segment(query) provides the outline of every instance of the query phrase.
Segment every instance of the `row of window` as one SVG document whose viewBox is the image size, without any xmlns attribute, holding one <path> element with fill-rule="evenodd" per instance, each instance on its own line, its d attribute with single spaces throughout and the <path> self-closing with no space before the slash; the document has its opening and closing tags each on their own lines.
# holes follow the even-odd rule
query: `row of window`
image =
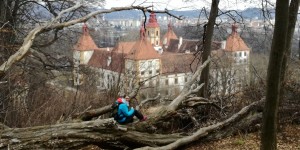
<svg viewBox="0 0 300 150">
<path fill-rule="evenodd" d="M 149 82 L 148 80 L 145 84 L 145 86 L 149 86 L 147 85 L 153 86 L 153 82 L 150 80 Z M 177 76 L 175 79 L 174 77 L 174 85 L 178 85 L 179 84 Z M 163 81 L 165 81 L 165 85 L 168 86 L 169 84 L 169 79 L 168 78 Z M 159 83 L 160 80 L 156 80 L 156 85 L 160 85 L 160 81 Z M 187 76 L 186 78 L 185 76 L 184 81 L 187 82 L 188 80 Z"/>
<path fill-rule="evenodd" d="M 141 76 L 143 76 L 145 75 L 145 71 L 141 71 L 140 75 L 141 73 Z M 149 70 L 148 73 L 150 75 L 152 75 L 152 70 Z M 157 69 L 155 73 L 155 74 L 159 74 L 159 69 Z"/>
<path fill-rule="evenodd" d="M 233 54 L 235 55 L 233 56 L 238 57 L 242 57 L 244 53 L 244 57 L 248 56 L 247 55 L 247 52 L 237 52 Z"/>
<path fill-rule="evenodd" d="M 239 63 L 247 63 L 248 59 L 240 59 L 235 62 Z"/>
<path fill-rule="evenodd" d="M 178 78 L 176 78 L 178 77 L 174 78 L 174 84 L 177 85 L 178 83 Z M 167 79 L 169 78 L 165 79 L 165 85 L 169 85 L 169 79 Z M 187 77 L 184 77 L 184 81 L 185 83 L 189 80 L 188 79 Z"/>
<path fill-rule="evenodd" d="M 156 36 L 160 35 L 159 34 L 158 30 L 157 32 L 156 30 Z M 150 31 L 148 31 L 148 35 L 150 38 Z"/>
</svg>

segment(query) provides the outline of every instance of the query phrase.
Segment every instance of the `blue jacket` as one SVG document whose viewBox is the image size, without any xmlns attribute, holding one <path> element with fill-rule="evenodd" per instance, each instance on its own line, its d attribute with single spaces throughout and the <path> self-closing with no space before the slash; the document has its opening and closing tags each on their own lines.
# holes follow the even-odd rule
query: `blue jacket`
<svg viewBox="0 0 300 150">
<path fill-rule="evenodd" d="M 122 100 L 124 101 L 120 104 L 119 103 L 118 112 L 119 119 L 117 120 L 120 124 L 121 123 L 125 122 L 127 116 L 128 117 L 132 117 L 134 114 L 134 109 L 129 109 L 128 106 L 128 102 L 126 100 Z"/>
</svg>

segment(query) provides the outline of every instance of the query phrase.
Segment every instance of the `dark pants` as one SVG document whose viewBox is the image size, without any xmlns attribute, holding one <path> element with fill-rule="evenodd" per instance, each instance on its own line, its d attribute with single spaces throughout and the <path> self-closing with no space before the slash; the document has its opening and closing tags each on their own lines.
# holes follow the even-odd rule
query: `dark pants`
<svg viewBox="0 0 300 150">
<path fill-rule="evenodd" d="M 125 124 L 134 122 L 133 121 L 133 117 L 135 116 L 140 120 L 141 120 L 145 117 L 141 114 L 142 113 L 137 110 L 134 110 L 134 112 L 132 116 L 129 116 L 125 118 L 127 119 L 123 122 L 119 124 Z"/>
</svg>

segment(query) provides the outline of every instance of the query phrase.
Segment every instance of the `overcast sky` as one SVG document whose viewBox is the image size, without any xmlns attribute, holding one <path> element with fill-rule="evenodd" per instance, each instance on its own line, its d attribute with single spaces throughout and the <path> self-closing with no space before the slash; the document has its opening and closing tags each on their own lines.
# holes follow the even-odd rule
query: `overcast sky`
<svg viewBox="0 0 300 150">
<path fill-rule="evenodd" d="M 152 5 L 152 1 L 155 9 L 164 9 L 166 8 L 170 10 L 179 10 L 196 9 L 200 9 L 204 7 L 210 8 L 211 0 L 106 0 L 106 4 L 105 8 L 118 7 L 134 5 L 139 5 L 143 2 L 143 6 L 147 6 Z M 249 7 L 259 7 L 260 5 L 261 0 L 220 0 L 219 8 L 228 10 L 229 9 L 242 10 Z M 184 1 L 189 1 L 187 2 Z"/>
</svg>

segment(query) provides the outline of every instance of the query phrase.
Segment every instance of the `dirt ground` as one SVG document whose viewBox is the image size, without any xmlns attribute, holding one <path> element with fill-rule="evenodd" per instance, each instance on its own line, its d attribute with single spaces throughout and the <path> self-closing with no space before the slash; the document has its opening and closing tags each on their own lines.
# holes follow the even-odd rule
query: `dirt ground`
<svg viewBox="0 0 300 150">
<path fill-rule="evenodd" d="M 244 134 L 240 134 L 230 137 L 219 140 L 202 143 L 200 141 L 197 143 L 192 144 L 187 146 L 189 148 L 185 148 L 183 149 L 190 150 L 259 150 L 260 148 L 260 132 L 256 132 L 254 133 Z M 300 150 L 300 125 L 288 125 L 283 128 L 283 130 L 278 135 L 278 150 Z"/>
</svg>

